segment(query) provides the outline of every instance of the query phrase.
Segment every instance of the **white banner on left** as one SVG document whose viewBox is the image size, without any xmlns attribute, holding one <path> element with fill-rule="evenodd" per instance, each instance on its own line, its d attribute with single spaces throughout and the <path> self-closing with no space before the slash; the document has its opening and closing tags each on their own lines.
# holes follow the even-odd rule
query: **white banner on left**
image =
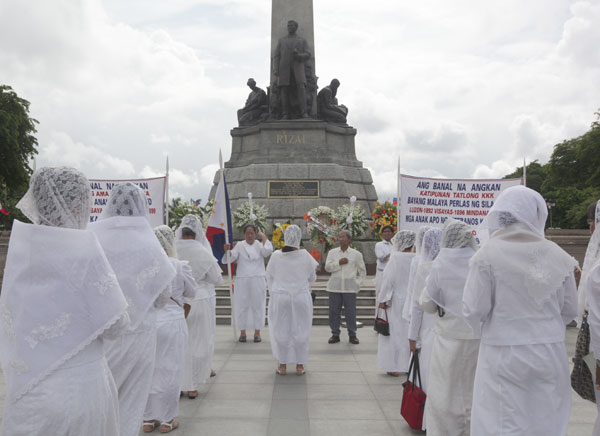
<svg viewBox="0 0 600 436">
<path fill-rule="evenodd" d="M 155 227 L 164 224 L 164 212 L 166 181 L 166 176 L 146 179 L 114 180 L 104 180 L 90 179 L 90 184 L 92 192 L 92 204 L 91 208 L 90 223 L 97 220 L 107 202 L 111 190 L 116 184 L 124 182 L 130 182 L 140 187 L 146 193 L 149 210 L 149 221 L 152 227 Z"/>
</svg>

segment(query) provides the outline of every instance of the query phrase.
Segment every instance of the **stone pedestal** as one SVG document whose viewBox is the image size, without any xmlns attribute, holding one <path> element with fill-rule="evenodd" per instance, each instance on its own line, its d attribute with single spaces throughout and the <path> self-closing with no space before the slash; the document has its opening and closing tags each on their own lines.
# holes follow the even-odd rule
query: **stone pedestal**
<svg viewBox="0 0 600 436">
<path fill-rule="evenodd" d="M 342 127 L 318 121 L 282 121 L 270 123 L 263 123 L 256 126 L 232 129 L 231 133 L 233 141 L 231 158 L 225 165 L 225 172 L 232 211 L 248 199 L 247 194 L 252 191 L 254 203 L 264 205 L 270 210 L 269 231 L 273 223 L 290 221 L 300 226 L 306 239 L 304 215 L 310 209 L 319 206 L 327 206 L 333 209 L 348 203 L 351 196 L 356 196 L 358 205 L 370 216 L 377 198 L 370 172 L 356 159 L 354 139 L 357 131 L 351 127 Z M 367 263 L 374 263 L 373 246 L 376 241 L 369 230 L 358 242 Z M 220 176 L 217 172 L 211 194 L 212 199 Z M 235 234 L 235 239 L 241 239 L 243 235 Z"/>
</svg>

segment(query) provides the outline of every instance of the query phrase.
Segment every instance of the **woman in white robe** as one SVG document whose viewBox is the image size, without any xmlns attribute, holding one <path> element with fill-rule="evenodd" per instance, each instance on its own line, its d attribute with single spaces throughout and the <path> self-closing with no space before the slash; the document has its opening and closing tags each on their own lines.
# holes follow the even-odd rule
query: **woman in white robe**
<svg viewBox="0 0 600 436">
<path fill-rule="evenodd" d="M 592 235 L 588 244 L 582 270 L 582 275 L 578 290 L 579 310 L 579 316 L 583 317 L 584 313 L 588 313 L 588 321 L 590 329 L 590 350 L 594 355 L 596 359 L 600 358 L 600 224 L 600 200 L 592 207 L 588 208 L 588 220 Z M 600 380 L 600 370 L 597 361 L 596 368 L 591 368 L 592 371 L 596 371 L 596 377 L 597 383 L 595 391 L 596 397 L 596 404 L 598 411 L 593 433 L 593 436 L 600 436 L 600 390 L 598 384 Z"/>
<path fill-rule="evenodd" d="M 273 251 L 273 245 L 262 232 L 256 233 L 255 227 L 250 224 L 243 228 L 245 240 L 238 242 L 231 251 L 229 243 L 224 246 L 226 251 L 221 263 L 233 262 L 237 263 L 234 286 L 233 304 L 235 323 L 240 332 L 239 342 L 246 342 L 246 330 L 254 330 L 254 342 L 261 342 L 260 330 L 265 327 L 266 307 L 266 284 L 264 259 L 269 257 Z M 255 240 L 258 235 L 260 242 Z"/>
<path fill-rule="evenodd" d="M 178 428 L 179 424 L 175 419 L 178 415 L 179 407 L 180 388 L 183 376 L 188 338 L 188 330 L 184 314 L 184 299 L 193 299 L 197 291 L 197 286 L 188 262 L 178 260 L 175 245 L 175 236 L 170 228 L 164 224 L 154 229 L 156 236 L 172 263 L 177 273 L 171 285 L 171 297 L 165 306 L 158 310 L 157 321 L 157 335 L 156 356 L 151 388 L 144 414 L 143 432 L 149 432 L 159 425 L 161 433 L 166 433 Z"/>
<path fill-rule="evenodd" d="M 544 227 L 547 215 L 546 203 L 537 192 L 522 186 L 516 186 L 503 190 L 481 225 L 490 231 L 491 237 L 472 258 L 463 296 L 463 313 L 476 334 L 481 326 L 481 342 L 475 378 L 471 422 L 471 434 L 479 436 L 508 435 L 546 436 L 566 434 L 571 406 L 571 393 L 568 358 L 565 346 L 565 325 L 574 318 L 577 312 L 577 296 L 573 271 L 578 263 L 554 243 L 544 238 Z"/>
<path fill-rule="evenodd" d="M 17 206 L 34 224 L 25 224 L 15 220 L 12 230 L 0 298 L 0 360 L 6 383 L 6 394 L 1 432 L 3 436 L 79 435 L 100 436 L 119 434 L 119 415 L 117 389 L 103 353 L 103 340 L 111 334 L 117 334 L 127 323 L 126 302 L 115 276 L 95 236 L 84 230 L 89 221 L 91 192 L 88 179 L 79 170 L 64 168 L 40 168 L 31 177 L 29 190 Z"/>
<path fill-rule="evenodd" d="M 382 275 L 381 289 L 377 299 L 379 314 L 383 317 L 382 311 L 386 310 L 390 331 L 390 336 L 378 335 L 378 351 L 377 355 L 378 367 L 389 375 L 396 376 L 407 372 L 410 359 L 410 348 L 407 340 L 409 323 L 402 317 L 402 312 L 407 295 L 408 282 L 410 277 L 410 267 L 415 254 L 412 250 L 415 242 L 416 234 L 408 230 L 401 230 L 391 239 L 394 249 Z"/>
<path fill-rule="evenodd" d="M 176 232 L 176 247 L 179 259 L 189 262 L 193 276 L 197 284 L 197 291 L 194 298 L 186 298 L 185 303 L 190 306 L 188 315 L 186 319 L 189 333 L 188 345 L 185 358 L 185 367 L 181 390 L 187 392 L 188 398 L 195 399 L 198 394 L 198 387 L 207 381 L 211 375 L 212 360 L 214 353 L 216 326 L 215 299 L 215 286 L 222 282 L 222 272 L 206 238 L 200 221 L 197 216 L 190 214 L 183 217 L 182 221 Z"/>
<path fill-rule="evenodd" d="M 119 392 L 120 422 L 120 436 L 134 436 L 138 434 L 149 392 L 153 374 L 156 348 L 156 319 L 157 309 L 167 304 L 171 292 L 170 285 L 176 274 L 175 269 L 156 238 L 148 220 L 148 205 L 145 192 L 130 182 L 116 184 L 111 191 L 107 203 L 98 221 L 89 225 L 88 229 L 97 236 L 114 271 L 128 303 L 127 311 L 131 321 L 129 327 L 116 338 L 105 343 L 107 359 Z"/>
<path fill-rule="evenodd" d="M 429 366 L 434 337 L 434 333 L 433 328 L 436 321 L 436 315 L 431 313 L 424 312 L 423 308 L 420 302 L 420 297 L 426 285 L 427 278 L 431 270 L 433 261 L 438 255 L 441 245 L 442 230 L 438 228 L 431 228 L 425 232 L 423 239 L 421 259 L 415 276 L 415 281 L 413 293 L 412 311 L 409 326 L 408 338 L 411 352 L 418 352 L 419 356 L 420 372 L 423 392 L 427 393 Z M 426 420 L 427 414 L 425 413 L 423 419 L 422 430 L 426 430 Z"/>
<path fill-rule="evenodd" d="M 421 258 L 423 238 L 425 234 L 431 227 L 429 226 L 421 226 L 416 233 L 416 236 L 414 248 L 416 254 L 411 261 L 407 291 L 407 295 L 402 312 L 403 318 L 408 322 L 410 322 L 412 311 L 414 288 L 416 274 L 419 264 Z"/>
<path fill-rule="evenodd" d="M 435 336 L 430 361 L 427 386 L 427 398 L 425 409 L 427 416 L 427 435 L 432 436 L 468 436 L 470 432 L 470 414 L 472 405 L 473 387 L 480 340 L 473 337 L 473 332 L 463 317 L 462 312 L 463 292 L 469 269 L 469 261 L 478 248 L 472 229 L 466 224 L 458 220 L 448 219 L 443 230 L 441 249 L 432 266 L 421 301 L 424 311 L 437 314 L 434 330 Z"/>
<path fill-rule="evenodd" d="M 296 364 L 296 375 L 304 375 L 304 365 L 308 359 L 309 342 L 313 315 L 313 305 L 310 293 L 310 284 L 316 282 L 316 269 L 319 265 L 305 249 L 299 249 L 301 238 L 301 229 L 296 225 L 290 225 L 284 232 L 285 248 L 272 254 L 266 269 L 266 275 L 270 297 L 268 315 L 270 329 L 271 345 L 273 355 L 279 362 L 278 374 L 285 375 L 288 363 Z"/>
</svg>

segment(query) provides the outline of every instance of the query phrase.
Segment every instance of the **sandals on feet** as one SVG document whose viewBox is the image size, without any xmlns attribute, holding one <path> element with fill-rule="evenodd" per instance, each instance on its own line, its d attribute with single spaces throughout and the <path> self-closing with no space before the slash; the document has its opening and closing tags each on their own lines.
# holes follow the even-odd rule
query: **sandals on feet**
<svg viewBox="0 0 600 436">
<path fill-rule="evenodd" d="M 150 421 L 144 421 L 143 424 L 143 432 L 145 433 L 149 433 L 153 432 L 160 423 L 158 420 L 152 420 Z"/>
<path fill-rule="evenodd" d="M 241 336 L 240 334 L 239 340 L 238 338 L 239 342 L 244 343 L 247 341 L 247 337 L 245 336 Z"/>
<path fill-rule="evenodd" d="M 262 340 L 260 336 L 254 336 L 254 342 L 256 343 L 260 343 Z"/>
<path fill-rule="evenodd" d="M 286 367 L 284 367 L 280 366 L 280 367 L 276 369 L 276 373 L 279 375 L 285 376 L 287 372 L 287 371 Z"/>
<path fill-rule="evenodd" d="M 188 393 L 187 394 L 189 399 L 196 399 L 198 395 L 198 391 L 188 391 Z"/>
<path fill-rule="evenodd" d="M 161 423 L 160 428 L 160 433 L 168 433 L 172 431 L 178 429 L 179 425 L 178 421 L 174 420 L 173 420 L 169 422 L 165 422 Z"/>
<path fill-rule="evenodd" d="M 296 374 L 297 376 L 301 376 L 305 374 L 305 370 L 303 366 L 304 365 L 297 365 L 296 368 Z"/>
</svg>

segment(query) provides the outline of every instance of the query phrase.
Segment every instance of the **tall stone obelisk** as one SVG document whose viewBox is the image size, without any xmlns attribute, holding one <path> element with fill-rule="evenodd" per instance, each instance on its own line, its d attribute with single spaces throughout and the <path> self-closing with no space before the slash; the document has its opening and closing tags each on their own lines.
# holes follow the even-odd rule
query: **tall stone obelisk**
<svg viewBox="0 0 600 436">
<path fill-rule="evenodd" d="M 311 55 L 306 64 L 307 97 L 313 96 L 308 118 L 281 119 L 277 117 L 261 118 L 251 125 L 242 126 L 231 129 L 232 143 L 231 157 L 224 165 L 232 211 L 247 201 L 248 192 L 252 193 L 254 203 L 266 206 L 270 211 L 268 235 L 274 223 L 290 221 L 305 229 L 304 214 L 316 206 L 327 206 L 333 209 L 348 203 L 351 196 L 355 196 L 357 204 L 368 214 L 374 209 L 377 196 L 370 172 L 356 157 L 355 144 L 356 129 L 348 125 L 324 121 L 317 113 L 313 8 L 313 0 L 272 0 L 271 59 L 271 97 L 278 92 L 278 84 L 273 75 L 273 56 L 279 41 L 288 35 L 288 21 L 293 20 L 298 23 L 297 35 L 305 40 Z M 372 233 L 368 232 L 358 240 L 367 263 L 374 262 Z M 220 176 L 217 171 L 210 197 L 213 198 Z M 243 236 L 236 231 L 235 238 L 240 240 Z M 267 110 L 272 110 L 273 97 Z M 310 95 L 308 91 L 310 85 L 314 85 Z M 329 77 L 326 84 L 333 78 Z"/>
</svg>

